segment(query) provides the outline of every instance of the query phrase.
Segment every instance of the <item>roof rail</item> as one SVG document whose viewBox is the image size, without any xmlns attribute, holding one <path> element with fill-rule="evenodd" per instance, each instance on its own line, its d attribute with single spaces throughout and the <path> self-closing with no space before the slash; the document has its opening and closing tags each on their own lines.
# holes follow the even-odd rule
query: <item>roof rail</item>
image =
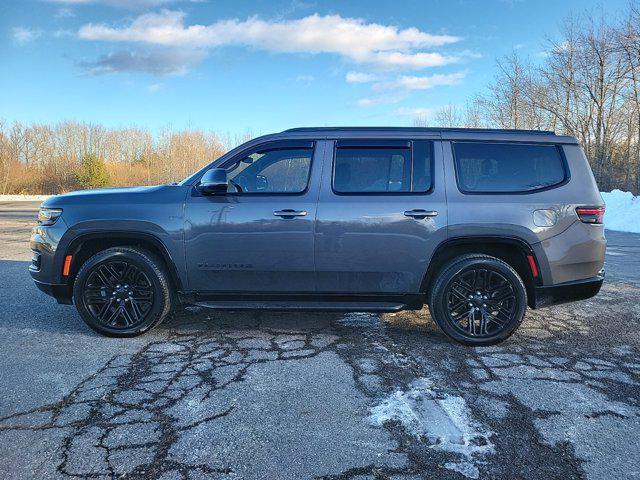
<svg viewBox="0 0 640 480">
<path fill-rule="evenodd" d="M 543 130 L 507 129 L 475 128 L 449 128 L 427 127 L 355 127 L 298 127 L 285 130 L 281 133 L 302 132 L 327 132 L 350 131 L 399 131 L 414 132 L 418 133 L 423 132 L 467 132 L 490 133 L 523 134 L 546 135 L 555 135 L 555 131 Z"/>
</svg>

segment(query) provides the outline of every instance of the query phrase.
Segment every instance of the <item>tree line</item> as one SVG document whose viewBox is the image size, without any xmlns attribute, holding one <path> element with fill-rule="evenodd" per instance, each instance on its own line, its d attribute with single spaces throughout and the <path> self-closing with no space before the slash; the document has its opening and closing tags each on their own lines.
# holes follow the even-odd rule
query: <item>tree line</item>
<svg viewBox="0 0 640 480">
<path fill-rule="evenodd" d="M 65 121 L 51 125 L 37 124 L 25 125 L 19 122 L 8 123 L 0 120 L 0 194 L 54 194 L 82 188 L 161 184 L 181 180 L 221 155 L 229 149 L 253 137 L 251 131 L 241 135 L 220 135 L 215 132 L 196 129 L 182 130 L 164 129 L 156 136 L 142 128 L 109 128 L 89 123 Z"/>
<path fill-rule="evenodd" d="M 540 53 L 533 59 L 519 55 L 518 50 L 498 60 L 496 76 L 483 93 L 471 97 L 464 106 L 448 105 L 435 112 L 432 119 L 416 118 L 413 123 L 418 126 L 435 125 L 449 127 L 477 127 L 554 130 L 558 133 L 576 136 L 583 146 L 601 190 L 621 189 L 640 194 L 640 9 L 638 3 L 631 3 L 621 18 L 613 18 L 608 14 L 595 15 L 586 13 L 572 15 L 563 22 L 558 39 L 547 41 Z"/>
<path fill-rule="evenodd" d="M 640 194 L 640 7 L 634 1 L 618 19 L 606 14 L 594 15 L 589 13 L 573 14 L 565 20 L 556 39 L 547 41 L 535 58 L 523 57 L 518 51 L 498 60 L 495 78 L 484 91 L 469 99 L 464 107 L 449 105 L 440 109 L 431 118 L 414 118 L 415 126 L 480 127 L 553 130 L 558 133 L 576 136 L 584 148 L 601 190 L 621 189 Z M 80 188 L 111 185 L 117 186 L 168 183 L 182 179 L 234 146 L 252 137 L 251 133 L 221 136 L 212 131 L 163 129 L 157 136 L 142 128 L 107 128 L 95 124 L 65 121 L 53 125 L 10 123 L 0 121 L 0 194 L 17 193 L 58 193 Z"/>
</svg>

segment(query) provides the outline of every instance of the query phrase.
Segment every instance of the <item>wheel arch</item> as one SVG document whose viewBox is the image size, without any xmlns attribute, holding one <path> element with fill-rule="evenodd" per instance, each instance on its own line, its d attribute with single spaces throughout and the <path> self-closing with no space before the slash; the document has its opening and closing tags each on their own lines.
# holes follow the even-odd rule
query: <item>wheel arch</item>
<svg viewBox="0 0 640 480">
<path fill-rule="evenodd" d="M 535 287 L 542 284 L 542 274 L 539 267 L 539 263 L 534 251 L 529 243 L 519 237 L 501 236 L 466 236 L 447 239 L 439 244 L 431 258 L 421 284 L 421 291 L 428 296 L 436 275 L 447 262 L 453 258 L 461 255 L 474 253 L 490 255 L 504 261 L 513 267 L 522 279 L 526 288 L 529 306 L 535 309 Z M 532 257 L 539 274 L 534 278 L 531 267 L 529 263 L 528 256 Z"/>
<path fill-rule="evenodd" d="M 72 284 L 82 264 L 95 253 L 115 246 L 129 246 L 142 248 L 149 251 L 162 259 L 166 266 L 172 283 L 178 292 L 183 290 L 183 283 L 171 253 L 162 240 L 153 234 L 144 232 L 123 231 L 101 231 L 85 232 L 77 236 L 68 244 L 62 257 L 73 256 L 69 275 L 64 278 L 66 284 Z"/>
</svg>

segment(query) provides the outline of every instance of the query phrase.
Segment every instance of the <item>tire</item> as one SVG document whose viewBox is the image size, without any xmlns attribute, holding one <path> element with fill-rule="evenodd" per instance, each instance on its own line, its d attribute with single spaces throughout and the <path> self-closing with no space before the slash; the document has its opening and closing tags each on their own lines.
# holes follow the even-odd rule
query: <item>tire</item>
<svg viewBox="0 0 640 480">
<path fill-rule="evenodd" d="M 172 306 L 172 297 L 168 272 L 160 259 L 146 250 L 132 247 L 113 247 L 95 254 L 83 263 L 74 281 L 73 290 L 74 303 L 84 322 L 97 333 L 112 337 L 131 337 L 140 335 L 161 323 L 170 313 Z"/>
<path fill-rule="evenodd" d="M 527 304 L 527 297 L 525 285 L 515 270 L 507 263 L 494 257 L 480 254 L 470 254 L 454 258 L 442 267 L 436 277 L 430 293 L 429 306 L 432 317 L 447 336 L 455 341 L 466 345 L 477 346 L 491 345 L 504 341 L 518 328 L 524 317 Z"/>
</svg>

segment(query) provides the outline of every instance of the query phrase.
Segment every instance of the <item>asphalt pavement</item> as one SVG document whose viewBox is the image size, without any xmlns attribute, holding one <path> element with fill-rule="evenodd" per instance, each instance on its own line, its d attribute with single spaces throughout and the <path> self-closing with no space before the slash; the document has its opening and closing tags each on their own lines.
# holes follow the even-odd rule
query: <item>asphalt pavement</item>
<svg viewBox="0 0 640 480">
<path fill-rule="evenodd" d="M 0 203 L 0 479 L 92 478 L 364 479 L 563 478 L 640 478 L 640 262 L 640 235 L 608 231 L 607 280 L 600 295 L 590 300 L 528 312 L 522 327 L 506 342 L 489 348 L 468 348 L 450 342 L 436 329 L 427 311 L 379 315 L 245 312 L 221 312 L 192 308 L 178 310 L 171 320 L 140 338 L 120 339 L 101 337 L 85 326 L 73 307 L 60 305 L 34 288 L 28 273 L 30 227 L 35 221 L 37 202 Z"/>
</svg>

